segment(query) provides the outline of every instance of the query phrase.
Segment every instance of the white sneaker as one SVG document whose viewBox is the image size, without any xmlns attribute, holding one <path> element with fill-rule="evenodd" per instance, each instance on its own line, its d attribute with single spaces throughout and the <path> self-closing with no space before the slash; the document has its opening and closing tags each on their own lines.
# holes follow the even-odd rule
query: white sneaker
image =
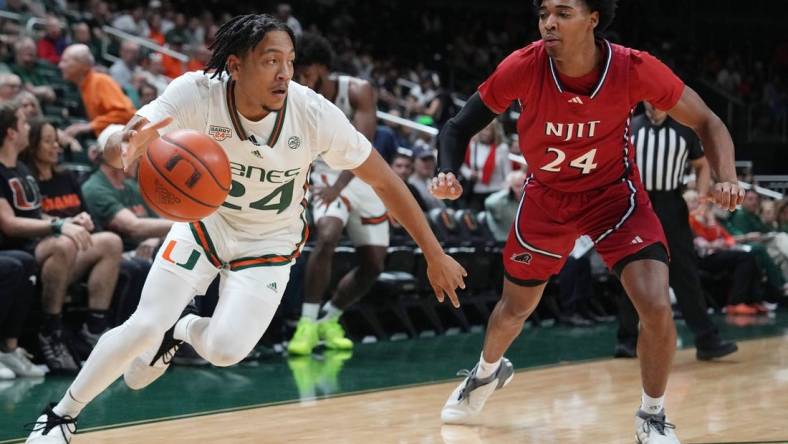
<svg viewBox="0 0 788 444">
<path fill-rule="evenodd" d="M 651 415 L 641 410 L 637 412 L 635 420 L 636 433 L 636 437 L 638 444 L 681 444 L 674 432 L 675 426 L 667 421 L 663 408 L 662 413 L 657 415 Z"/>
<path fill-rule="evenodd" d="M 46 373 L 41 367 L 36 365 L 30 361 L 31 356 L 26 350 L 21 347 L 17 347 L 14 351 L 6 353 L 0 352 L 0 366 L 4 366 L 11 370 L 19 377 L 43 377 Z"/>
<path fill-rule="evenodd" d="M 39 418 L 33 423 L 27 425 L 30 427 L 31 433 L 25 442 L 27 444 L 69 444 L 72 436 L 76 431 L 76 419 L 68 416 L 62 417 L 53 412 L 54 403 L 46 407 Z"/>
<path fill-rule="evenodd" d="M 466 375 L 465 379 L 453 392 L 445 404 L 441 412 L 441 420 L 447 424 L 471 424 L 481 411 L 487 400 L 493 392 L 509 383 L 513 377 L 513 367 L 509 359 L 503 358 L 496 372 L 488 378 L 481 379 L 476 377 L 478 364 L 471 371 L 461 370 L 457 375 Z"/>
<path fill-rule="evenodd" d="M 8 380 L 15 379 L 16 375 L 14 371 L 6 366 L 6 364 L 5 366 L 1 360 L 0 362 L 0 380 Z"/>
</svg>

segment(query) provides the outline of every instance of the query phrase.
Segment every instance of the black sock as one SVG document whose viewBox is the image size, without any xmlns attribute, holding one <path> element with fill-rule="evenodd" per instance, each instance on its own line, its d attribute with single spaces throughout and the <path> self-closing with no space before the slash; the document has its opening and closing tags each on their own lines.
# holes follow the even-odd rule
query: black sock
<svg viewBox="0 0 788 444">
<path fill-rule="evenodd" d="M 108 328 L 107 317 L 107 310 L 90 310 L 86 322 L 87 328 L 90 333 L 95 334 L 103 333 Z"/>
<path fill-rule="evenodd" d="M 52 335 L 61 336 L 63 328 L 62 318 L 62 314 L 48 314 L 44 313 L 43 316 L 42 332 L 47 336 L 54 336 Z"/>
</svg>

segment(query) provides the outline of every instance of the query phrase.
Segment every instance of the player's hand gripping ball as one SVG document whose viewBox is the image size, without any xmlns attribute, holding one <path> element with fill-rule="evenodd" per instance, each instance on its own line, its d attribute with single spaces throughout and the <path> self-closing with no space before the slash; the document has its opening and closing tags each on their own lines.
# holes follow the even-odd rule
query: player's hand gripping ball
<svg viewBox="0 0 788 444">
<path fill-rule="evenodd" d="M 140 160 L 138 179 L 142 196 L 147 204 L 162 217 L 176 221 L 197 221 L 213 213 L 224 201 L 231 187 L 231 172 L 228 158 L 222 147 L 209 136 L 193 130 L 176 130 L 152 141 Z"/>
</svg>

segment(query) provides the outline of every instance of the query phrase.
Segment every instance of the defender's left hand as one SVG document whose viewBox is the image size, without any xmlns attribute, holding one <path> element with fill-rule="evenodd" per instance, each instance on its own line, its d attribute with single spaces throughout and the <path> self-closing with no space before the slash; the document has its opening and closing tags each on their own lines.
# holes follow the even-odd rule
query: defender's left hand
<svg viewBox="0 0 788 444">
<path fill-rule="evenodd" d="M 460 303 L 456 294 L 456 288 L 465 289 L 464 279 L 467 275 L 466 270 L 452 258 L 444 253 L 442 253 L 435 258 L 427 260 L 427 275 L 436 297 L 441 304 L 445 300 L 445 296 L 448 295 L 454 308 L 460 308 Z"/>
</svg>

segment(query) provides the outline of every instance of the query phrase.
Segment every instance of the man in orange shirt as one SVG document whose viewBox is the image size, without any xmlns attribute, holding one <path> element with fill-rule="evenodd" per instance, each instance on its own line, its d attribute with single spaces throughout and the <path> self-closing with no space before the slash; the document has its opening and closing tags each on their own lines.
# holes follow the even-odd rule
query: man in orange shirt
<svg viewBox="0 0 788 444">
<path fill-rule="evenodd" d="M 73 137 L 83 133 L 92 132 L 96 137 L 105 128 L 112 123 L 124 124 L 135 114 L 136 110 L 129 99 L 117 84 L 109 75 L 95 71 L 93 67 L 95 62 L 88 46 L 81 44 L 76 44 L 68 46 L 62 56 L 59 66 L 65 80 L 76 84 L 79 88 L 89 121 L 85 123 L 75 123 L 66 128 L 64 132 Z"/>
</svg>

